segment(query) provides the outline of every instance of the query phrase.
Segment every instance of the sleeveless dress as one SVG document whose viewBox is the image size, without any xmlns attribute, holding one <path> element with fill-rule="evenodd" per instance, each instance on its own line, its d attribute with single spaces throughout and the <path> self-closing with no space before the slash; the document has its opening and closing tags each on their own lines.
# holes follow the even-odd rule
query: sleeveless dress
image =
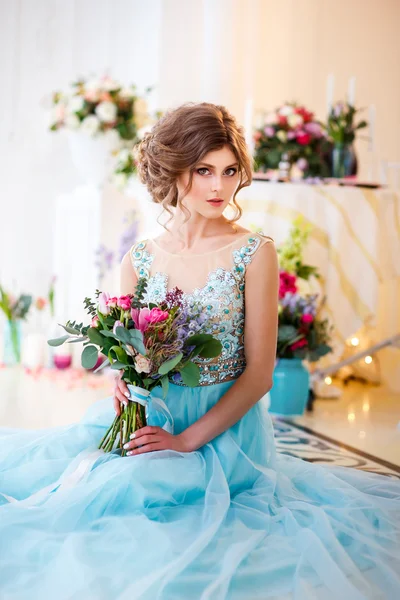
<svg viewBox="0 0 400 600">
<path fill-rule="evenodd" d="M 108 600 L 112 599 L 131 600 L 254 600 L 272 598 L 361 600 L 366 599 L 400 598 L 399 557 L 400 484 L 396 479 L 342 467 L 316 465 L 275 452 L 273 427 L 263 398 L 254 405 L 238 423 L 196 451 L 184 454 L 168 450 L 121 458 L 116 454 L 96 454 L 97 445 L 114 416 L 111 396 L 94 404 L 77 424 L 38 431 L 0 429 L 0 600 Z M 200 360 L 201 378 L 199 387 L 187 388 L 178 380 L 172 381 L 165 401 L 175 434 L 180 432 L 204 415 L 224 394 L 245 369 L 243 337 L 245 316 L 244 297 L 246 274 L 259 247 L 272 241 L 260 234 L 245 234 L 227 247 L 200 255 L 172 255 L 146 239 L 130 249 L 136 274 L 148 277 L 147 300 L 159 301 L 174 285 L 182 288 L 189 302 L 200 299 L 210 317 L 209 329 L 222 341 L 223 353 L 218 359 Z M 166 426 L 165 414 L 157 410 L 156 399 L 163 396 L 157 388 L 150 397 L 148 424 Z"/>
</svg>

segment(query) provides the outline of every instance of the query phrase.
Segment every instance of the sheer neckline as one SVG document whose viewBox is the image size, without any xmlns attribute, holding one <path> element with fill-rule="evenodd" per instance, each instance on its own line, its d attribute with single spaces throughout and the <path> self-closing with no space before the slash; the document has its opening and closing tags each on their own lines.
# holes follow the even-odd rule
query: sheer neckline
<svg viewBox="0 0 400 600">
<path fill-rule="evenodd" d="M 154 239 L 150 239 L 151 243 L 158 249 L 162 252 L 171 256 L 183 257 L 181 256 L 195 257 L 208 255 L 219 252 L 235 244 L 235 243 L 249 235 L 256 235 L 250 231 L 243 233 L 243 236 L 238 236 L 235 240 L 228 244 L 214 250 L 209 251 L 201 253 L 183 253 L 181 252 L 177 253 L 173 253 L 166 250 L 160 246 Z"/>
</svg>

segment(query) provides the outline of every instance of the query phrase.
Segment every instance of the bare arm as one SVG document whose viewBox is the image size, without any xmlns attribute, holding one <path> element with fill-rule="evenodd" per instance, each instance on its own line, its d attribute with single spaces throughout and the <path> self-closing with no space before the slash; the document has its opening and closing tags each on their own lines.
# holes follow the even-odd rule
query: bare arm
<svg viewBox="0 0 400 600">
<path fill-rule="evenodd" d="M 245 344 L 246 368 L 244 372 L 215 405 L 202 417 L 190 426 L 181 434 L 188 448 L 193 451 L 199 448 L 231 427 L 245 415 L 252 406 L 262 398 L 272 387 L 272 378 L 276 354 L 276 349 L 278 318 L 278 283 L 279 279 L 277 255 L 274 244 L 266 243 L 256 254 L 246 273 L 245 302 Z"/>
</svg>

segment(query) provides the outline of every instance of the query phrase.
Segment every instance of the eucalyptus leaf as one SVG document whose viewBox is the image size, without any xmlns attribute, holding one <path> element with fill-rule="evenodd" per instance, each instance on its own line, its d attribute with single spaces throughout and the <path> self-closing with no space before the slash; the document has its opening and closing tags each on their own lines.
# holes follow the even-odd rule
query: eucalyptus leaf
<svg viewBox="0 0 400 600">
<path fill-rule="evenodd" d="M 98 359 L 98 349 L 94 346 L 90 345 L 85 348 L 83 352 L 82 351 L 81 362 L 82 366 L 86 369 L 91 369 L 95 366 Z"/>
<path fill-rule="evenodd" d="M 295 338 L 297 334 L 297 330 L 294 326 L 290 325 L 280 325 L 278 329 L 278 342 L 288 342 L 293 338 Z"/>
<path fill-rule="evenodd" d="M 169 360 L 164 362 L 159 368 L 158 371 L 161 375 L 165 375 L 168 373 L 178 365 L 181 360 L 184 354 L 180 353 L 178 355 L 173 358 Z"/>
<path fill-rule="evenodd" d="M 162 377 L 161 382 L 163 393 L 163 398 L 165 399 L 168 393 L 169 387 L 169 383 L 168 376 L 164 375 L 166 376 Z"/>
<path fill-rule="evenodd" d="M 104 343 L 104 338 L 98 329 L 93 327 L 90 327 L 87 332 L 87 335 L 92 343 L 102 347 Z"/>
<path fill-rule="evenodd" d="M 217 357 L 221 354 L 222 350 L 222 345 L 220 341 L 214 338 L 202 346 L 202 351 L 198 354 L 203 358 L 213 358 Z"/>
<path fill-rule="evenodd" d="M 103 336 L 108 337 L 115 339 L 117 339 L 113 332 L 111 331 L 105 330 L 104 329 L 100 330 L 100 332 Z"/>
<path fill-rule="evenodd" d="M 188 346 L 204 344 L 214 339 L 212 335 L 210 334 L 193 334 L 192 336 L 188 337 L 186 341 L 185 342 L 185 346 Z"/>
<path fill-rule="evenodd" d="M 126 367 L 126 365 L 118 361 L 111 361 L 111 368 L 115 370 L 119 370 L 127 368 Z"/>
<path fill-rule="evenodd" d="M 190 387 L 195 387 L 199 384 L 200 378 L 200 370 L 198 365 L 192 362 L 188 362 L 180 371 L 184 384 Z"/>
<path fill-rule="evenodd" d="M 109 361 L 108 358 L 104 360 L 102 364 L 93 371 L 93 373 L 96 373 L 103 369 L 108 365 L 111 363 Z"/>
<path fill-rule="evenodd" d="M 78 335 L 81 333 L 80 329 L 74 327 L 66 326 L 59 324 L 64 330 L 70 334 L 77 335 Z"/>
<path fill-rule="evenodd" d="M 48 340 L 47 342 L 49 346 L 55 347 L 60 346 L 70 338 L 70 335 L 64 335 L 64 336 L 57 338 Z"/>
<path fill-rule="evenodd" d="M 82 337 L 77 337 L 73 339 L 68 340 L 66 343 L 76 343 L 86 341 L 88 339 L 87 336 L 80 336 Z"/>
</svg>

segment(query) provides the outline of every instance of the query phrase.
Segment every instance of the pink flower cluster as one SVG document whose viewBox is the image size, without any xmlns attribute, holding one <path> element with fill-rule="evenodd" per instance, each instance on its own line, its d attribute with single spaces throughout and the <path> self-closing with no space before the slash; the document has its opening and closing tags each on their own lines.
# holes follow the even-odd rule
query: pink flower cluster
<svg viewBox="0 0 400 600">
<path fill-rule="evenodd" d="M 168 311 L 164 311 L 156 307 L 150 309 L 146 307 L 140 309 L 131 308 L 131 316 L 136 328 L 143 333 L 148 329 L 149 325 L 159 323 L 164 321 L 168 319 L 169 315 Z"/>
<path fill-rule="evenodd" d="M 296 276 L 291 274 L 284 271 L 280 271 L 279 297 L 281 299 L 285 297 L 286 293 L 290 292 L 291 293 L 296 293 L 297 291 L 296 280 Z"/>
</svg>

